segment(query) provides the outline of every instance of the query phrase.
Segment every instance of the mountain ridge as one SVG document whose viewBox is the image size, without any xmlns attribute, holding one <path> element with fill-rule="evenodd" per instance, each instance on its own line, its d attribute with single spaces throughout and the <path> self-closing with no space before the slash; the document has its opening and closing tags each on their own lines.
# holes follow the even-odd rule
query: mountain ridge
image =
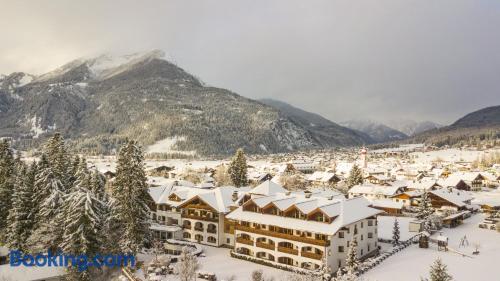
<svg viewBox="0 0 500 281">
<path fill-rule="evenodd" d="M 407 138 L 408 136 L 405 134 L 384 124 L 369 120 L 358 119 L 356 120 L 352 120 L 341 122 L 340 124 L 349 128 L 360 131 L 366 134 L 372 138 L 375 142 L 380 143 L 396 141 L 402 140 Z"/>
<path fill-rule="evenodd" d="M 327 143 L 332 141 L 332 137 L 335 137 L 337 141 L 341 138 L 345 144 L 349 142 L 358 145 L 372 144 L 372 143 L 376 142 L 365 133 L 342 126 L 318 114 L 310 112 L 304 110 L 279 100 L 267 98 L 257 100 L 263 103 L 276 108 L 281 111 L 294 121 L 300 124 L 314 134 L 318 138 L 320 142 Z"/>
<path fill-rule="evenodd" d="M 453 145 L 457 143 L 468 144 L 470 143 L 471 139 L 500 138 L 500 105 L 487 107 L 474 111 L 465 115 L 450 125 L 420 133 L 407 140 L 410 142 L 424 142 L 428 144 L 439 145 Z"/>
<path fill-rule="evenodd" d="M 228 90 L 204 85 L 201 81 L 178 66 L 164 59 L 161 51 L 153 51 L 142 55 L 130 56 L 115 64 L 107 56 L 75 60 L 47 73 L 34 77 L 27 83 L 14 87 L 14 74 L 0 77 L 0 137 L 12 137 L 18 145 L 22 144 L 28 148 L 35 146 L 43 138 L 57 131 L 63 133 L 76 151 L 93 154 L 111 154 L 127 138 L 139 139 L 145 147 L 163 140 L 176 139 L 171 151 L 194 151 L 199 155 L 227 155 L 242 147 L 249 153 L 269 153 L 362 144 L 359 140 L 354 139 L 347 141 L 319 137 L 279 110 L 251 99 L 246 98 Z"/>
</svg>

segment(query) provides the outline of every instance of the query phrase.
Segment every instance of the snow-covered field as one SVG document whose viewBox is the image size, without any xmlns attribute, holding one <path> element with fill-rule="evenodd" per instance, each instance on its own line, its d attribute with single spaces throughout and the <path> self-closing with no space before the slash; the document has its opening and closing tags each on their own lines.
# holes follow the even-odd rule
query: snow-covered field
<svg viewBox="0 0 500 281">
<path fill-rule="evenodd" d="M 390 257 L 379 265 L 362 276 L 371 281 L 389 281 L 393 280 L 402 281 L 418 281 L 422 277 L 428 277 L 429 267 L 436 258 L 440 257 L 448 267 L 449 272 L 453 277 L 455 281 L 481 281 L 498 280 L 498 268 L 495 268 L 500 258 L 500 233 L 490 230 L 480 229 L 477 225 L 485 216 L 481 214 L 477 214 L 464 221 L 464 224 L 456 228 L 443 230 L 444 235 L 449 237 L 449 247 L 453 249 L 464 253 L 472 257 L 465 257 L 452 251 L 444 252 L 438 252 L 436 245 L 430 244 L 430 249 L 419 249 L 418 245 L 414 245 Z M 473 243 L 480 243 L 480 254 L 476 256 L 471 255 L 474 250 Z M 459 247 L 461 239 L 466 235 L 469 243 L 469 247 Z"/>
<path fill-rule="evenodd" d="M 159 141 L 147 147 L 146 152 L 147 153 L 176 153 L 188 155 L 196 155 L 196 151 L 182 151 L 176 150 L 174 149 L 175 145 L 178 141 L 184 141 L 186 137 L 179 137 L 175 137 L 167 138 Z"/>
<path fill-rule="evenodd" d="M 478 158 L 483 156 L 486 154 L 490 153 L 490 151 L 465 150 L 455 149 L 443 149 L 445 150 L 440 150 L 424 152 L 417 152 L 411 153 L 411 156 L 414 157 L 415 161 L 419 163 L 430 163 L 438 158 L 446 162 L 471 161 L 477 160 Z"/>
</svg>

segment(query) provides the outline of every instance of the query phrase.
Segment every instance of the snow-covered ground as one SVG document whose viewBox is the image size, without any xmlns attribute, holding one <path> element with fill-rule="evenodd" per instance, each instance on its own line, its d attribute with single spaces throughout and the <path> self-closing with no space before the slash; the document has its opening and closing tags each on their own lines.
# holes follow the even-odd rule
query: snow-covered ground
<svg viewBox="0 0 500 281">
<path fill-rule="evenodd" d="M 466 150 L 457 149 L 443 149 L 445 150 L 440 150 L 424 152 L 417 152 L 411 153 L 411 156 L 414 157 L 415 161 L 419 163 L 430 163 L 436 159 L 440 159 L 446 162 L 470 161 L 474 161 L 483 156 L 490 153 L 491 151 Z"/>
<path fill-rule="evenodd" d="M 225 248 L 218 248 L 207 246 L 203 246 L 204 254 L 197 259 L 200 265 L 199 272 L 207 272 L 216 274 L 217 280 L 222 281 L 226 280 L 243 281 L 251 280 L 251 275 L 254 270 L 262 270 L 267 278 L 274 278 L 275 281 L 284 281 L 283 276 L 288 276 L 288 272 L 246 261 L 230 257 L 229 249 Z M 177 281 L 178 279 L 177 275 L 166 275 L 162 281 Z M 143 255 L 138 258 L 142 261 L 150 261 L 152 257 Z M 143 278 L 142 269 L 137 274 L 138 277 Z"/>
<path fill-rule="evenodd" d="M 452 251 L 444 252 L 439 252 L 434 244 L 430 244 L 430 249 L 420 249 L 418 245 L 414 245 L 390 257 L 378 266 L 369 271 L 363 276 L 370 281 L 388 281 L 392 280 L 403 281 L 418 281 L 422 277 L 428 277 L 428 272 L 430 266 L 436 258 L 440 257 L 448 267 L 449 272 L 453 277 L 455 281 L 481 281 L 498 280 L 498 268 L 495 266 L 500 258 L 500 233 L 495 231 L 482 229 L 478 228 L 478 223 L 482 221 L 485 216 L 481 214 L 477 214 L 464 221 L 464 223 L 456 228 L 443 230 L 443 234 L 449 238 L 449 247 L 453 249 L 464 253 L 472 257 L 465 257 Z M 480 254 L 476 256 L 471 255 L 474 250 L 473 243 L 480 243 Z M 466 235 L 469 243 L 469 247 L 459 247 L 461 239 Z"/>
<path fill-rule="evenodd" d="M 255 270 L 263 269 L 264 274 L 268 277 L 274 277 L 276 281 L 280 281 L 282 276 L 287 275 L 288 272 L 280 270 L 270 267 L 230 257 L 229 250 L 224 248 L 204 247 L 206 257 L 200 257 L 199 261 L 202 265 L 201 271 L 212 272 L 216 274 L 218 280 L 227 280 L 233 275 L 236 279 L 234 280 L 243 281 L 251 280 L 251 273 Z"/>
<path fill-rule="evenodd" d="M 182 151 L 176 150 L 174 149 L 175 145 L 178 141 L 184 141 L 186 137 L 179 137 L 175 137 L 167 138 L 156 142 L 153 144 L 147 147 L 146 152 L 147 153 L 176 153 L 188 155 L 196 155 L 196 151 Z"/>
</svg>

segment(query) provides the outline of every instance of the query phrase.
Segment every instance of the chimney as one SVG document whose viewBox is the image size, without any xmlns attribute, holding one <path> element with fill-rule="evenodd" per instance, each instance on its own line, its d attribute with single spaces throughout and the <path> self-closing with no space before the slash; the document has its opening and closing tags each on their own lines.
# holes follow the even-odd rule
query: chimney
<svg viewBox="0 0 500 281">
<path fill-rule="evenodd" d="M 310 198 L 312 194 L 310 193 L 306 193 L 305 196 L 305 198 Z"/>
<path fill-rule="evenodd" d="M 232 197 L 232 201 L 235 202 L 238 200 L 238 192 L 237 191 L 233 191 Z"/>
</svg>

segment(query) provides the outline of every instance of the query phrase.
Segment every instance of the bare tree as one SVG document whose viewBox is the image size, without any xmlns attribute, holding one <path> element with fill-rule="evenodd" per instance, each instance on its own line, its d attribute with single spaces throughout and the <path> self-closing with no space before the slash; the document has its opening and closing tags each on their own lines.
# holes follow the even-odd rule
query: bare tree
<svg viewBox="0 0 500 281">
<path fill-rule="evenodd" d="M 224 165 L 219 165 L 216 169 L 214 174 L 214 178 L 216 182 L 217 186 L 224 186 L 231 185 L 232 183 L 232 181 L 230 175 L 226 166 Z"/>
<path fill-rule="evenodd" d="M 196 272 L 200 267 L 196 257 L 191 252 L 188 247 L 183 247 L 181 253 L 179 257 L 179 261 L 177 265 L 177 274 L 179 275 L 179 279 L 182 281 L 190 281 L 196 278 Z"/>
</svg>

